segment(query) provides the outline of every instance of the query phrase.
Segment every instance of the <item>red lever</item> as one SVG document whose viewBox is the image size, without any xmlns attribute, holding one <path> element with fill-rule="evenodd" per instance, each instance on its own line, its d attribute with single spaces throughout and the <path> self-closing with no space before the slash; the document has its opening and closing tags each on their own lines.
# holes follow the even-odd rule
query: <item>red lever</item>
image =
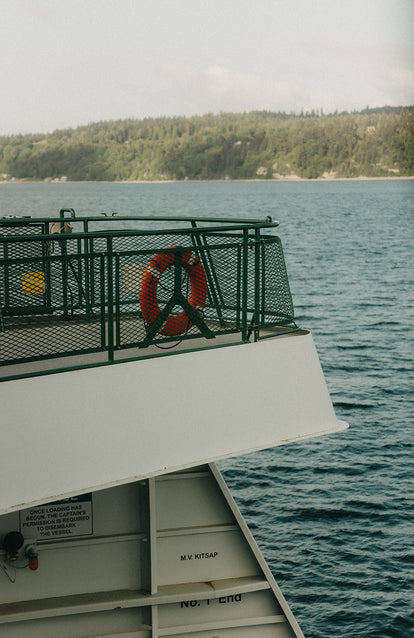
<svg viewBox="0 0 414 638">
<path fill-rule="evenodd" d="M 36 557 L 29 557 L 28 565 L 30 569 L 34 571 L 38 569 L 39 563 L 37 555 Z"/>
</svg>

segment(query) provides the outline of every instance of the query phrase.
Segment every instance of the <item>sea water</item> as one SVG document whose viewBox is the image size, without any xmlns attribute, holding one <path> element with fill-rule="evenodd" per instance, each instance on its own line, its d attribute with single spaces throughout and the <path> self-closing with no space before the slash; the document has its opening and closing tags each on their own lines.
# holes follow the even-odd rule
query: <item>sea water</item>
<svg viewBox="0 0 414 638">
<path fill-rule="evenodd" d="M 407 638 L 414 635 L 414 400 L 413 375 L 414 181 L 388 181 L 137 184 L 0 184 L 0 215 L 55 216 L 61 207 L 74 207 L 79 215 L 120 214 L 244 217 L 272 217 L 279 220 L 298 324 L 312 331 L 338 418 L 350 422 L 349 431 L 293 444 L 221 462 L 220 466 L 234 496 L 306 637 L 311 638 Z"/>
</svg>

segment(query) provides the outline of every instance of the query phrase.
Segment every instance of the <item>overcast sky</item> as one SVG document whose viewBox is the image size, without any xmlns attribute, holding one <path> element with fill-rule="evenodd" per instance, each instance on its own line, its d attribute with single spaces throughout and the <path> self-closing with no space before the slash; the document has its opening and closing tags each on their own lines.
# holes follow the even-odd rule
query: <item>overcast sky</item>
<svg viewBox="0 0 414 638">
<path fill-rule="evenodd" d="M 47 132 L 103 120 L 133 117 L 187 115 L 226 111 L 242 112 L 255 109 L 294 112 L 321 108 L 326 112 L 361 109 L 367 106 L 414 104 L 414 0 L 0 0 L 0 134 Z"/>
</svg>

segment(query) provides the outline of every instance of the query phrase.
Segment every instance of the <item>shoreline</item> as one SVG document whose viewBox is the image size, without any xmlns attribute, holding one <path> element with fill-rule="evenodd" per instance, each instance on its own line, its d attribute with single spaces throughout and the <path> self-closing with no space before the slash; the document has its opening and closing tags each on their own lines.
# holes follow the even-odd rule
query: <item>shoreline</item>
<svg viewBox="0 0 414 638">
<path fill-rule="evenodd" d="M 192 184 L 225 183 L 313 183 L 317 182 L 322 183 L 330 183 L 352 181 L 405 181 L 414 180 L 414 175 L 410 176 L 397 176 L 367 177 L 363 176 L 355 177 L 304 178 L 294 175 L 273 179 L 260 179 L 256 178 L 248 179 L 223 179 L 201 180 L 121 180 L 111 181 L 101 180 L 97 181 L 85 180 L 80 181 L 60 180 L 34 180 L 27 178 L 18 178 L 11 180 L 1 180 L 0 185 L 7 184 L 44 184 L 51 185 L 74 184 L 185 184 L 190 183 Z"/>
</svg>

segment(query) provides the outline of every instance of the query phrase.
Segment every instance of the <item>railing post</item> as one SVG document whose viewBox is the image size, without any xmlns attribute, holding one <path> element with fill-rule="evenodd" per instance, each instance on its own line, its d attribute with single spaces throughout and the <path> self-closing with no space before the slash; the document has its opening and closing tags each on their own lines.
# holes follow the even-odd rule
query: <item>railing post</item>
<svg viewBox="0 0 414 638">
<path fill-rule="evenodd" d="M 101 340 L 101 350 L 107 350 L 106 321 L 106 299 L 107 295 L 106 292 L 107 288 L 106 279 L 106 257 L 104 252 L 91 258 L 93 261 L 93 268 L 95 268 L 95 258 L 99 266 L 99 271 L 100 275 L 99 279 L 100 283 L 100 295 L 99 299 L 100 309 L 100 318 Z"/>
<path fill-rule="evenodd" d="M 85 286 L 86 308 L 86 318 L 89 323 L 91 319 L 91 315 L 93 315 L 93 300 L 92 296 L 91 283 L 93 268 L 93 262 L 92 258 L 87 255 L 92 252 L 92 245 L 91 247 L 92 240 L 85 236 L 83 240 L 83 249 L 85 256 L 84 270 L 85 274 Z M 83 225 L 83 231 L 87 236 L 88 230 L 88 220 L 84 220 Z"/>
<path fill-rule="evenodd" d="M 90 300 L 92 309 L 96 303 L 96 281 L 95 272 L 94 268 L 91 268 L 89 278 Z M 92 237 L 86 240 L 88 243 L 88 250 L 90 254 L 94 254 L 95 249 L 94 238 Z"/>
<path fill-rule="evenodd" d="M 261 282 L 260 277 L 260 255 L 261 249 L 260 234 L 260 230 L 256 228 L 255 231 L 255 242 L 254 246 L 255 254 L 255 275 L 254 279 L 255 283 L 255 297 L 254 318 L 253 316 L 254 324 L 254 340 L 257 341 L 259 340 L 260 322 L 260 286 Z"/>
<path fill-rule="evenodd" d="M 249 240 L 248 229 L 244 227 L 243 232 L 242 255 L 242 300 L 241 298 L 242 306 L 242 341 L 248 341 L 249 337 L 249 333 L 247 323 L 248 292 L 248 244 Z"/>
<path fill-rule="evenodd" d="M 90 282 L 90 271 L 92 268 L 92 257 L 88 253 L 87 248 L 84 252 L 84 263 L 85 285 L 85 307 L 86 319 L 89 324 L 91 317 L 91 305 Z"/>
<path fill-rule="evenodd" d="M 266 312 L 266 284 L 267 286 L 266 277 L 266 244 L 264 240 L 261 240 L 260 251 L 261 258 L 260 256 L 261 264 L 260 262 L 261 272 L 260 282 L 261 288 L 261 293 L 260 322 L 260 326 L 263 327 L 265 326 Z"/>
<path fill-rule="evenodd" d="M 115 288 L 115 298 L 114 302 L 115 310 L 115 343 L 118 348 L 121 344 L 121 299 L 120 282 L 121 278 L 120 273 L 120 256 L 118 252 L 114 255 L 115 267 L 115 280 L 114 284 Z"/>
<path fill-rule="evenodd" d="M 45 305 L 52 313 L 52 268 L 51 255 L 53 251 L 52 248 L 52 244 L 53 240 L 50 237 L 50 240 L 46 240 L 42 242 L 43 264 L 44 273 L 45 277 L 45 291 L 44 295 L 45 301 Z M 43 232 L 51 237 L 49 223 L 46 223 Z"/>
<path fill-rule="evenodd" d="M 67 241 L 62 235 L 60 239 L 59 237 L 62 259 L 61 265 L 62 273 L 62 295 L 64 315 L 66 318 L 69 316 L 68 309 L 68 268 L 67 245 Z"/>
<path fill-rule="evenodd" d="M 242 255 L 242 247 L 239 245 L 237 249 L 236 286 L 236 326 L 240 331 L 241 327 L 241 307 L 242 269 L 242 262 L 243 264 Z"/>
<path fill-rule="evenodd" d="M 107 239 L 107 309 L 107 336 L 108 360 L 113 362 L 114 358 L 114 314 L 113 310 L 114 298 L 114 293 L 113 289 L 114 285 L 113 270 L 113 247 L 112 236 L 108 236 Z"/>
<path fill-rule="evenodd" d="M 9 279 L 10 275 L 8 261 L 9 257 L 8 244 L 6 241 L 4 244 L 3 259 L 4 257 L 4 309 L 8 309 L 10 305 L 10 281 Z"/>
</svg>

